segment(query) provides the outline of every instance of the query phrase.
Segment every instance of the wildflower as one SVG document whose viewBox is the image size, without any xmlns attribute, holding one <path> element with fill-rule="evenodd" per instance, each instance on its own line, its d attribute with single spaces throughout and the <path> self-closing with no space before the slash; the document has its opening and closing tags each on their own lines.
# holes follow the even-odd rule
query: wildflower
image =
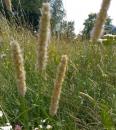
<svg viewBox="0 0 116 130">
<path fill-rule="evenodd" d="M 40 130 L 37 128 L 33 129 L 36 130 Z"/>
<path fill-rule="evenodd" d="M 47 125 L 46 129 L 51 129 L 53 127 L 51 125 Z"/>
<path fill-rule="evenodd" d="M 0 127 L 1 130 L 11 130 L 12 128 L 12 126 L 8 123 L 6 123 L 6 126 L 4 126 Z"/>
<path fill-rule="evenodd" d="M 14 130 L 22 130 L 22 127 L 21 126 L 17 124 L 17 126 L 16 124 Z"/>
<path fill-rule="evenodd" d="M 4 116 L 3 115 L 3 112 L 1 110 L 0 112 L 0 117 Z"/>
<path fill-rule="evenodd" d="M 43 128 L 43 126 L 41 125 L 38 126 L 41 128 Z"/>
<path fill-rule="evenodd" d="M 46 119 L 40 121 L 43 123 L 47 122 L 46 121 Z"/>
<path fill-rule="evenodd" d="M 10 126 L 10 123 L 6 123 L 7 126 Z"/>
<path fill-rule="evenodd" d="M 2 58 L 6 57 L 6 53 L 5 55 L 4 53 L 0 55 L 0 59 L 4 59 Z"/>
<path fill-rule="evenodd" d="M 40 22 L 40 31 L 38 44 L 37 49 L 37 57 L 38 55 L 37 63 L 37 67 L 41 73 L 44 69 L 45 71 L 47 59 L 47 53 L 49 38 L 50 22 L 50 7 L 49 3 L 44 3 L 42 7 L 42 16 Z"/>
<path fill-rule="evenodd" d="M 45 120 L 41 120 L 41 125 L 39 125 L 40 129 L 51 129 L 53 127 L 47 123 L 49 123 L 48 119 L 43 119 Z M 38 129 L 37 128 L 37 130 L 38 130 Z"/>
<path fill-rule="evenodd" d="M 61 59 L 61 62 L 58 69 L 58 72 L 54 86 L 53 93 L 51 99 L 51 103 L 49 112 L 51 113 L 49 114 L 53 116 L 57 114 L 57 111 L 59 103 L 61 92 L 62 87 L 62 83 L 63 83 L 66 71 L 67 63 L 67 59 L 68 61 L 67 55 L 63 55 Z"/>
<path fill-rule="evenodd" d="M 4 127 L 0 127 L 1 130 L 11 130 L 12 128 L 12 126 L 2 126 Z"/>
</svg>

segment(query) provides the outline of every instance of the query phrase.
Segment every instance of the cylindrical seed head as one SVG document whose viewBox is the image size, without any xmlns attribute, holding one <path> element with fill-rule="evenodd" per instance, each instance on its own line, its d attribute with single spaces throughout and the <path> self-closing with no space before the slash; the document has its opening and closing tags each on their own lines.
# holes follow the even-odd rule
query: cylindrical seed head
<svg viewBox="0 0 116 130">
<path fill-rule="evenodd" d="M 59 104 L 60 97 L 62 88 L 62 83 L 63 83 L 66 71 L 67 63 L 68 59 L 66 55 L 63 55 L 61 59 L 61 62 L 58 68 L 58 72 L 56 78 L 56 80 L 54 84 L 53 94 L 52 94 L 50 107 L 49 112 L 51 116 L 53 116 L 57 114 L 57 112 Z"/>
<path fill-rule="evenodd" d="M 107 12 L 110 5 L 111 0 L 103 0 L 100 11 L 97 17 L 95 24 L 91 33 L 91 40 L 92 42 L 96 42 L 100 37 L 103 29 L 103 26 L 107 17 Z"/>
<path fill-rule="evenodd" d="M 17 83 L 19 94 L 24 97 L 26 92 L 26 79 L 24 65 L 23 58 L 20 47 L 17 41 L 12 41 L 11 43 L 12 49 L 13 59 L 15 67 L 17 78 Z"/>
<path fill-rule="evenodd" d="M 37 57 L 38 55 L 37 62 L 37 67 L 40 72 L 43 72 L 41 71 L 45 70 L 46 66 L 47 58 L 48 57 L 47 52 L 48 48 L 48 44 L 50 37 L 49 38 L 50 34 L 49 35 L 50 31 L 50 7 L 49 3 L 43 3 L 42 10 L 42 15 L 40 21 L 40 31 L 37 47 Z"/>
</svg>

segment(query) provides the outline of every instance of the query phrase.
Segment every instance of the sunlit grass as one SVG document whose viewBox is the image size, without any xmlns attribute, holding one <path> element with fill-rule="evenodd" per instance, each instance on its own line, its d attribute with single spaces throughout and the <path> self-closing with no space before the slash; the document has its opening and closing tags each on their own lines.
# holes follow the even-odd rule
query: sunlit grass
<svg viewBox="0 0 116 130">
<path fill-rule="evenodd" d="M 36 37 L 29 31 L 25 29 L 9 25 L 6 20 L 0 19 L 0 26 L 2 34 L 3 40 L 0 44 L 0 104 L 6 115 L 11 124 L 15 124 L 19 121 L 26 129 L 30 128 L 31 129 L 37 127 L 41 124 L 41 119 L 47 119 L 48 124 L 52 126 L 54 130 L 81 130 L 79 129 L 88 130 L 101 130 L 103 129 L 114 130 L 116 126 L 116 44 L 110 44 L 106 45 L 90 43 L 86 41 L 82 42 L 73 41 L 68 43 L 63 40 L 59 41 L 53 38 L 49 46 L 48 57 L 48 62 L 46 72 L 46 78 L 39 73 L 36 69 L 36 60 L 37 56 L 36 51 Z M 63 85 L 63 89 L 61 94 L 61 98 L 60 102 L 57 116 L 53 117 L 49 116 L 49 109 L 51 96 L 54 85 L 54 82 L 57 70 L 57 67 L 63 54 L 65 54 L 69 56 L 68 66 L 65 79 Z M 12 57 L 10 42 L 12 38 L 18 41 L 22 49 L 23 54 L 26 73 L 27 92 L 25 98 L 21 98 L 17 91 L 17 87 L 15 70 L 13 62 Z M 5 117 L 2 118 L 4 119 L 0 119 L 0 125 L 3 125 L 6 121 Z"/>
</svg>

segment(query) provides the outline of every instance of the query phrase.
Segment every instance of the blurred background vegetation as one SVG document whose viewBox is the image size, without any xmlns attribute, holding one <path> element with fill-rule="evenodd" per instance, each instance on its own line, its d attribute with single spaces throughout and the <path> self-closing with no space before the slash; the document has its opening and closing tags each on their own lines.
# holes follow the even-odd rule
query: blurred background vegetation
<svg viewBox="0 0 116 130">
<path fill-rule="evenodd" d="M 9 20 L 9 17 L 12 15 L 18 25 L 22 24 L 21 25 L 25 26 L 33 31 L 39 31 L 39 23 L 41 15 L 41 11 L 42 3 L 45 2 L 49 2 L 51 6 L 51 16 L 52 14 L 51 21 L 51 30 L 52 34 L 56 35 L 56 37 L 61 38 L 70 39 L 78 37 L 82 36 L 80 37 L 83 39 L 88 39 L 90 38 L 90 34 L 95 22 L 97 15 L 97 14 L 93 12 L 94 13 L 89 14 L 87 19 L 85 19 L 84 24 L 83 22 L 84 27 L 82 31 L 76 36 L 74 26 L 74 21 L 69 21 L 65 20 L 66 12 L 64 8 L 63 1 L 61 0 L 12 0 L 12 14 L 6 8 L 4 0 L 1 0 L 0 3 L 0 10 Z M 104 29 L 104 33 L 102 34 L 116 34 L 116 28 L 113 24 L 112 26 L 112 19 L 109 17 L 108 17 L 105 24 Z"/>
</svg>

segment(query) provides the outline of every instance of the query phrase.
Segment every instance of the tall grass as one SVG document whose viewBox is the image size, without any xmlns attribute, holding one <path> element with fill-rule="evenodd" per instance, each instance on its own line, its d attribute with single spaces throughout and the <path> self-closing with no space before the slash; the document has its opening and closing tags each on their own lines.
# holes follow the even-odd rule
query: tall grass
<svg viewBox="0 0 116 130">
<path fill-rule="evenodd" d="M 102 3 L 100 11 L 98 14 L 94 27 L 91 34 L 91 39 L 94 43 L 95 42 L 99 39 L 102 34 L 104 30 L 102 29 L 105 27 L 103 27 L 106 20 L 107 14 L 107 12 L 109 8 L 111 1 L 112 0 L 103 0 Z"/>
<path fill-rule="evenodd" d="M 26 92 L 26 80 L 25 82 L 26 79 L 25 74 L 24 63 L 22 54 L 21 49 L 17 41 L 11 41 L 11 43 L 10 43 L 12 47 L 13 59 L 15 65 L 17 76 L 17 82 L 19 94 L 24 97 Z"/>
<path fill-rule="evenodd" d="M 54 130 L 103 130 L 101 129 L 115 130 L 116 126 L 116 50 L 116 45 L 111 42 L 107 45 L 95 44 L 89 43 L 88 41 L 80 42 L 77 41 L 68 43 L 62 40 L 59 45 L 53 37 L 50 44 L 48 51 L 48 65 L 46 69 L 46 79 L 35 69 L 36 57 L 36 39 L 31 33 L 31 32 L 23 28 L 16 28 L 15 25 L 11 26 L 6 19 L 1 17 L 0 22 L 2 41 L 0 44 L 0 94 L 0 104 L 5 113 L 6 116 L 12 125 L 13 124 L 21 123 L 26 130 L 33 129 L 41 124 L 41 119 L 46 119 L 48 123 L 52 126 Z M 27 92 L 24 99 L 22 99 L 17 92 L 16 83 L 15 69 L 12 60 L 11 49 L 9 44 L 13 37 L 20 45 L 22 49 L 22 53 L 24 57 L 24 65 L 26 73 Z M 60 62 L 60 57 L 65 54 L 69 57 L 67 73 L 65 79 L 63 83 L 61 99 L 59 105 L 60 106 L 57 112 L 57 116 L 53 117 L 49 114 L 49 105 L 51 101 L 51 96 L 57 69 L 56 69 Z M 5 122 L 5 116 L 0 121 L 0 125 L 3 125 Z"/>
<path fill-rule="evenodd" d="M 54 84 L 54 87 L 52 96 L 51 100 L 50 111 L 49 110 L 50 114 L 50 115 L 54 116 L 55 114 L 56 116 L 59 104 L 60 97 L 62 89 L 62 84 L 64 80 L 67 66 L 67 61 L 68 59 L 66 55 L 63 55 L 61 59 L 61 62 L 59 66 L 56 80 Z"/>
<path fill-rule="evenodd" d="M 42 14 L 40 22 L 40 32 L 38 38 L 38 42 L 37 46 L 38 44 L 37 49 L 38 47 L 37 52 L 37 57 L 38 55 L 37 60 L 37 65 L 38 71 L 42 72 L 41 73 L 46 69 L 46 65 L 48 54 L 47 56 L 48 49 L 49 35 L 50 37 L 49 33 L 50 27 L 50 7 L 49 3 L 44 3 L 42 7 Z"/>
</svg>

